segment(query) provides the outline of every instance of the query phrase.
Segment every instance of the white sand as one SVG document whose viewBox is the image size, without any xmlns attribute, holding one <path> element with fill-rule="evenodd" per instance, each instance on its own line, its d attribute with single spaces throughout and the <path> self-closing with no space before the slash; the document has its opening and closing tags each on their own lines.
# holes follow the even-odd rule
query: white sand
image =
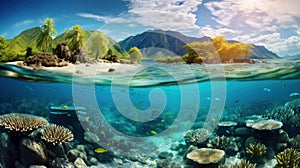
<svg viewBox="0 0 300 168">
<path fill-rule="evenodd" d="M 138 71 L 138 69 L 142 66 L 140 65 L 134 64 L 130 64 L 110 63 L 103 63 L 96 62 L 98 63 L 88 64 L 90 63 L 73 64 L 69 63 L 68 66 L 58 67 L 41 67 L 41 70 L 46 70 L 46 71 L 62 73 L 72 74 L 76 74 L 80 76 L 87 77 L 89 77 L 109 72 L 110 68 L 111 69 L 115 70 L 113 72 L 119 73 L 134 72 Z M 8 62 L 5 64 L 10 64 L 15 65 L 22 64 L 22 61 L 17 61 L 15 62 Z M 32 67 L 28 66 L 23 66 L 24 68 L 33 69 Z"/>
</svg>

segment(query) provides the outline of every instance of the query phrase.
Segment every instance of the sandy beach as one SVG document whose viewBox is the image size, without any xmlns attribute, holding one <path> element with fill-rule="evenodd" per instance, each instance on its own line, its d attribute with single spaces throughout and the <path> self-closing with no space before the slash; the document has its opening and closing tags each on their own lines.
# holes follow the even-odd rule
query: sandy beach
<svg viewBox="0 0 300 168">
<path fill-rule="evenodd" d="M 47 71 L 60 73 L 77 75 L 85 77 L 89 77 L 106 73 L 111 73 L 115 72 L 118 73 L 135 72 L 142 66 L 138 64 L 129 64 L 111 63 L 98 62 L 94 63 L 87 63 L 73 64 L 69 63 L 67 66 L 59 67 L 44 67 L 44 66 L 37 70 L 43 70 Z M 19 65 L 23 63 L 23 61 L 17 61 L 13 62 L 8 62 L 5 64 Z M 28 69 L 34 69 L 33 67 L 27 66 L 21 66 Z"/>
</svg>

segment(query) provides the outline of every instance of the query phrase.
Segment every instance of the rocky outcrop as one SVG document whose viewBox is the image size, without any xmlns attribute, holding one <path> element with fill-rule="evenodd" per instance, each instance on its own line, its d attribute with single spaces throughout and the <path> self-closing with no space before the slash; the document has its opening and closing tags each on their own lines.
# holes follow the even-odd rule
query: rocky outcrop
<svg viewBox="0 0 300 168">
<path fill-rule="evenodd" d="M 47 160 L 46 152 L 44 146 L 43 147 L 42 143 L 39 143 L 28 138 L 22 138 L 20 142 L 20 150 L 21 160 L 23 164 L 25 167 L 29 167 L 31 165 L 42 165 L 46 164 Z"/>
<path fill-rule="evenodd" d="M 43 53 L 39 55 L 31 56 L 27 57 L 24 62 L 27 66 L 37 67 L 44 66 L 48 67 L 53 66 L 58 66 L 60 61 L 61 62 L 62 62 L 57 56 L 49 53 Z"/>
<path fill-rule="evenodd" d="M 120 58 L 116 55 L 109 55 L 104 58 L 104 59 L 114 63 L 120 63 Z"/>
</svg>

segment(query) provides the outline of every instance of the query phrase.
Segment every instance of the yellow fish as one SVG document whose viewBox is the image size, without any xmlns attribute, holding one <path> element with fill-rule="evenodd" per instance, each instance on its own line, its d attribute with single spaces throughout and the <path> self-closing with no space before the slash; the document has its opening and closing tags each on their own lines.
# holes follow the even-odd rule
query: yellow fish
<svg viewBox="0 0 300 168">
<path fill-rule="evenodd" d="M 164 120 L 163 118 L 161 121 L 162 123 L 166 121 Z"/>
<path fill-rule="evenodd" d="M 157 132 L 153 130 L 151 130 L 150 133 L 154 135 L 157 135 Z"/>
<path fill-rule="evenodd" d="M 100 134 L 105 136 L 105 132 L 102 130 L 101 129 Z"/>
<path fill-rule="evenodd" d="M 96 148 L 94 151 L 94 152 L 99 153 L 103 153 L 107 152 L 107 149 L 103 148 L 99 147 L 101 148 Z"/>
<path fill-rule="evenodd" d="M 67 109 L 69 107 L 66 105 L 62 104 L 61 106 L 63 109 Z"/>
<path fill-rule="evenodd" d="M 87 116 L 85 120 L 87 121 L 91 120 L 90 119 L 89 115 L 88 118 Z"/>
</svg>

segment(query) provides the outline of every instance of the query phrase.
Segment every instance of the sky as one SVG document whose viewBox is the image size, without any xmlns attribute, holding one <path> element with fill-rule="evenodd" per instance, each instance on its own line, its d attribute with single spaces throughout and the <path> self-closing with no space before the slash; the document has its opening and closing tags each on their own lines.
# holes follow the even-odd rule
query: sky
<svg viewBox="0 0 300 168">
<path fill-rule="evenodd" d="M 75 0 L 69 1 L 53 0 L 49 1 L 43 0 L 10 0 L 1 2 L 0 11 L 0 35 L 8 38 L 12 38 L 28 28 L 40 26 L 47 17 L 53 18 L 58 34 L 62 33 L 77 24 L 81 25 L 85 30 L 97 30 L 102 31 L 107 35 L 118 41 L 122 40 L 132 35 L 138 34 L 148 30 L 159 29 L 177 31 L 189 36 L 197 37 L 201 37 L 205 36 L 214 37 L 221 35 L 229 39 L 257 45 L 262 45 L 280 56 L 293 55 L 300 54 L 300 0 L 111 0 L 107 1 L 101 0 Z"/>
</svg>

